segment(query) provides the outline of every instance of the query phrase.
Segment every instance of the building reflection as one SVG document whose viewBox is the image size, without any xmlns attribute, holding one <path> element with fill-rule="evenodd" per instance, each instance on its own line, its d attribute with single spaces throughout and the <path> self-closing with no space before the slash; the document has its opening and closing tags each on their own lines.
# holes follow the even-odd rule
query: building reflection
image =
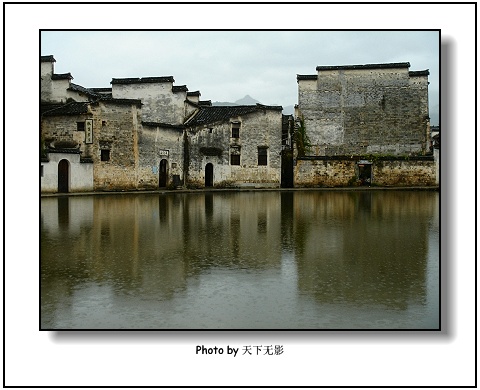
<svg viewBox="0 0 480 390">
<path fill-rule="evenodd" d="M 42 303 L 47 307 L 51 297 L 70 296 L 84 284 L 94 281 L 100 284 L 107 283 L 113 287 L 113 296 L 140 294 L 168 300 L 187 287 L 187 279 L 208 271 L 212 267 L 231 269 L 263 269 L 281 266 L 280 229 L 280 195 L 265 197 L 260 194 L 217 194 L 207 193 L 189 194 L 173 193 L 160 195 L 129 195 L 82 197 L 63 197 L 42 199 L 41 216 L 42 223 L 41 242 L 42 286 Z"/>
<path fill-rule="evenodd" d="M 109 293 L 102 298 L 114 302 L 129 297 L 141 297 L 146 300 L 169 300 L 188 288 L 188 284 L 215 268 L 251 273 L 282 269 L 282 252 L 293 256 L 289 267 L 296 267 L 294 282 L 299 295 L 308 296 L 321 303 L 347 302 L 354 305 L 377 304 L 403 310 L 411 303 L 420 304 L 426 299 L 426 275 L 428 251 L 429 225 L 436 216 L 436 203 L 432 201 L 433 193 L 385 192 L 272 191 L 268 192 L 214 192 L 119 195 L 43 198 L 41 202 L 41 279 L 42 318 L 47 323 L 53 321 L 56 307 L 70 305 L 83 286 L 108 286 Z"/>
<path fill-rule="evenodd" d="M 384 305 L 397 309 L 405 309 L 411 303 L 422 304 L 426 296 L 426 272 L 428 253 L 429 220 L 434 216 L 434 204 L 431 200 L 432 193 L 389 192 L 385 193 L 359 192 L 341 193 L 317 192 L 307 194 L 296 200 L 294 205 L 295 213 L 294 231 L 299 291 L 325 303 L 348 302 L 355 304 L 375 304 Z"/>
</svg>

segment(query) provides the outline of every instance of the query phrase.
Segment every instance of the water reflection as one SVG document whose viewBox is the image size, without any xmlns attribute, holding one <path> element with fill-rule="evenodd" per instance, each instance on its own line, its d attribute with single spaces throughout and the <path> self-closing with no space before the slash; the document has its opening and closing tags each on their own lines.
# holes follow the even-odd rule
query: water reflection
<svg viewBox="0 0 480 390">
<path fill-rule="evenodd" d="M 313 329 L 401 329 L 438 328 L 438 249 L 438 194 L 431 192 L 331 192 L 325 191 L 273 192 L 226 192 L 149 194 L 43 198 L 41 205 L 41 320 L 43 329 L 126 329 L 228 328 Z"/>
</svg>

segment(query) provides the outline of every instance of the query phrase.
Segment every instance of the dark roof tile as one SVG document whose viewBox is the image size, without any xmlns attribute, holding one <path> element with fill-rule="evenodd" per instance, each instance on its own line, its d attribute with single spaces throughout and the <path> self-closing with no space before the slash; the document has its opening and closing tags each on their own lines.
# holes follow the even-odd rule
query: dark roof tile
<svg viewBox="0 0 480 390">
<path fill-rule="evenodd" d="M 402 68 L 410 68 L 410 62 L 402 62 L 400 63 L 387 63 L 375 64 L 353 65 L 349 65 L 327 66 L 317 66 L 316 69 L 317 71 L 326 70 L 336 70 L 359 69 L 369 69 Z"/>
<path fill-rule="evenodd" d="M 99 102 L 115 104 L 124 105 L 135 105 L 141 108 L 142 104 L 142 103 L 140 99 L 132 99 L 112 98 L 111 96 L 107 95 L 99 95 L 98 99 L 95 103 Z"/>
<path fill-rule="evenodd" d="M 88 114 L 89 112 L 88 108 L 89 104 L 88 102 L 72 102 L 64 104 L 42 105 L 40 111 L 44 117 L 47 116 L 56 116 L 75 115 Z"/>
<path fill-rule="evenodd" d="M 69 80 L 73 79 L 73 77 L 70 73 L 67 73 L 63 74 L 53 74 L 51 77 L 52 80 L 60 80 L 65 79 Z"/>
<path fill-rule="evenodd" d="M 318 75 L 301 75 L 297 74 L 297 82 L 301 80 L 316 80 L 318 79 Z"/>
<path fill-rule="evenodd" d="M 169 128 L 177 130 L 183 130 L 185 126 L 181 125 L 175 125 L 157 122 L 146 122 L 142 121 L 142 125 L 145 126 L 152 127 L 156 127 Z"/>
<path fill-rule="evenodd" d="M 416 71 L 410 71 L 408 76 L 413 77 L 428 76 L 429 74 L 429 70 L 427 69 L 428 70 Z"/>
<path fill-rule="evenodd" d="M 67 89 L 69 90 L 82 93 L 87 95 L 91 97 L 96 97 L 99 95 L 92 89 L 86 88 L 76 84 L 72 83 L 71 83 L 69 88 Z"/>
<path fill-rule="evenodd" d="M 260 110 L 282 110 L 282 106 L 266 106 L 259 104 L 255 105 L 224 106 L 201 106 L 199 112 L 185 124 L 188 126 L 198 126 L 222 121 L 226 121 L 239 116 L 256 112 Z"/>
<path fill-rule="evenodd" d="M 41 62 L 56 62 L 56 60 L 55 60 L 53 55 L 48 55 L 44 56 L 41 56 L 40 59 Z"/>
<path fill-rule="evenodd" d="M 149 83 L 159 83 L 174 82 L 174 80 L 173 76 L 164 76 L 160 77 L 155 77 L 133 78 L 113 78 L 111 82 L 111 84 L 128 84 Z"/>
<path fill-rule="evenodd" d="M 186 85 L 181 85 L 183 86 L 172 86 L 172 92 L 186 92 L 188 91 L 188 87 L 187 89 Z"/>
</svg>

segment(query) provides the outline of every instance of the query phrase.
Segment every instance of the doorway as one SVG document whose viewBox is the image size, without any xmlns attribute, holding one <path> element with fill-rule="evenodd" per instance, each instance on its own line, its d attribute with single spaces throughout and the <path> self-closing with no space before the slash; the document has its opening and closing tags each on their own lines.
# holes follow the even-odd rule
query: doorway
<svg viewBox="0 0 480 390">
<path fill-rule="evenodd" d="M 68 193 L 69 191 L 69 164 L 68 160 L 64 159 L 61 159 L 58 165 L 58 192 L 61 193 Z"/>
<path fill-rule="evenodd" d="M 359 161 L 357 165 L 358 169 L 358 179 L 361 183 L 361 185 L 368 185 L 370 186 L 372 182 L 372 164 L 371 162 L 367 162 Z"/>
<path fill-rule="evenodd" d="M 294 188 L 293 177 L 293 152 L 290 150 L 283 150 L 281 154 L 281 188 Z"/>
<path fill-rule="evenodd" d="M 205 187 L 212 187 L 213 185 L 213 164 L 211 163 L 207 163 L 205 169 Z"/>
<path fill-rule="evenodd" d="M 165 187 L 167 186 L 168 168 L 168 164 L 166 159 L 162 159 L 160 162 L 159 171 L 159 187 Z"/>
</svg>

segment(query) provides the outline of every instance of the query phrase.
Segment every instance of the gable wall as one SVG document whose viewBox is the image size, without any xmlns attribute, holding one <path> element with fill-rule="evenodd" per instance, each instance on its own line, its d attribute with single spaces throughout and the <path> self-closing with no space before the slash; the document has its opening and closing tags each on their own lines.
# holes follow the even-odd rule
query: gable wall
<svg viewBox="0 0 480 390">
<path fill-rule="evenodd" d="M 428 139 L 427 130 L 428 102 L 427 77 L 415 77 L 413 83 L 409 75 L 408 68 L 392 69 L 361 69 L 319 70 L 315 89 L 313 86 L 316 81 L 306 80 L 298 80 L 299 108 L 304 117 L 307 133 L 313 145 L 310 155 L 358 155 L 370 153 L 377 153 L 398 155 L 414 153 L 422 153 L 426 151 Z"/>
<path fill-rule="evenodd" d="M 135 105 L 106 104 L 101 103 L 97 106 L 91 107 L 94 114 L 93 130 L 94 134 L 93 144 L 87 146 L 87 153 L 92 157 L 94 164 L 94 185 L 95 189 L 113 190 L 120 189 L 135 189 L 137 186 L 137 176 L 136 172 L 138 157 L 138 147 L 137 143 L 138 135 L 138 127 L 140 119 L 140 113 Z M 110 161 L 101 161 L 101 149 L 110 149 Z"/>
<path fill-rule="evenodd" d="M 188 145 L 189 157 L 188 180 L 202 186 L 205 180 L 205 167 L 207 163 L 212 163 L 214 167 L 214 185 L 223 182 L 232 182 L 236 185 L 264 185 L 278 187 L 280 186 L 282 116 L 281 111 L 265 110 L 229 119 L 231 120 L 189 130 Z M 267 166 L 258 166 L 258 146 L 267 146 Z M 240 146 L 240 166 L 230 164 L 230 155 L 234 150 L 233 146 Z M 240 136 L 237 140 L 231 137 L 231 121 L 241 121 Z M 221 155 L 206 155 L 201 148 L 216 148 L 221 151 Z M 211 134 L 209 128 L 213 128 Z"/>
<path fill-rule="evenodd" d="M 118 84 L 116 83 L 112 84 L 112 98 L 141 99 L 143 105 L 142 110 L 143 121 L 152 122 L 174 124 L 183 124 L 185 92 L 179 93 L 172 93 L 172 82 L 157 83 L 139 83 Z"/>
<path fill-rule="evenodd" d="M 167 186 L 173 181 L 173 175 L 178 175 L 183 181 L 183 133 L 181 130 L 149 126 L 140 126 L 138 141 L 139 157 L 138 178 L 139 184 L 139 188 L 159 188 L 159 170 L 160 162 L 163 158 L 167 160 L 168 174 Z"/>
</svg>

